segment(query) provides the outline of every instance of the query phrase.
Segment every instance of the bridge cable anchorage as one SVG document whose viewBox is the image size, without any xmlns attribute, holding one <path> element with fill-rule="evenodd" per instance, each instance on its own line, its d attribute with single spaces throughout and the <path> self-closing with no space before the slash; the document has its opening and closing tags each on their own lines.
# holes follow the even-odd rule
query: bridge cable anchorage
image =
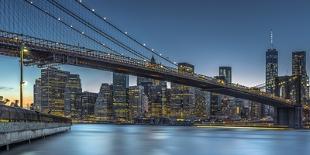
<svg viewBox="0 0 310 155">
<path fill-rule="evenodd" d="M 77 3 L 94 15 L 112 27 L 119 32 L 124 35 L 131 40 L 147 50 L 148 51 L 152 53 L 166 61 L 171 64 L 175 66 L 178 66 L 174 62 L 165 57 L 163 57 L 161 53 L 158 54 L 155 50 L 148 47 L 147 47 L 145 43 L 142 43 L 140 42 L 136 39 L 130 35 L 129 35 L 127 31 L 124 31 L 119 28 L 115 25 L 108 21 L 106 17 L 103 17 L 94 11 L 94 9 L 89 8 L 86 4 L 82 3 L 83 2 L 79 0 L 75 0 Z"/>
<path fill-rule="evenodd" d="M 145 59 L 150 61 L 150 59 L 139 52 L 126 45 L 118 40 L 112 36 L 103 31 L 89 22 L 85 20 L 79 16 L 62 5 L 54 0 L 47 0 L 48 2 L 56 7 L 71 17 L 75 19 L 79 22 L 86 26 L 97 33 L 106 38 L 115 44 L 129 52 L 140 58 Z"/>
<path fill-rule="evenodd" d="M 71 27 L 72 26 L 68 24 L 62 20 L 59 20 L 59 18 L 53 15 L 46 11 L 45 11 L 41 8 L 33 3 L 29 3 L 32 1 L 27 0 L 23 0 L 26 2 L 37 9 L 53 19 L 61 23 L 67 27 L 70 28 L 76 32 L 80 34 L 82 34 L 83 31 L 78 30 L 77 28 Z M 83 36 L 101 46 L 102 46 L 107 49 L 117 54 L 117 55 L 121 55 L 120 53 L 114 50 L 105 44 L 104 44 L 88 35 L 84 33 Z"/>
</svg>

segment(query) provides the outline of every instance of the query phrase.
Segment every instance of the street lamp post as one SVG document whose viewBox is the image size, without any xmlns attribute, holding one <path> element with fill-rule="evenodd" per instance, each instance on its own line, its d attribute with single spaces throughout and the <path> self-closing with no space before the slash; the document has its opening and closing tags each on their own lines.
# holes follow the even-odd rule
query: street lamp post
<svg viewBox="0 0 310 155">
<path fill-rule="evenodd" d="M 23 86 L 24 82 L 23 79 L 23 75 L 24 59 L 24 52 L 27 52 L 28 50 L 27 48 L 23 43 L 20 50 L 20 107 L 23 108 Z"/>
</svg>

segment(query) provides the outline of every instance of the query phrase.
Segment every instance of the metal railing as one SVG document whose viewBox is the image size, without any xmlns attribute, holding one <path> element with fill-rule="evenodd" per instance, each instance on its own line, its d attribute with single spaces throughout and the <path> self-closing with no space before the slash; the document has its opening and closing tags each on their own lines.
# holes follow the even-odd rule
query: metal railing
<svg viewBox="0 0 310 155">
<path fill-rule="evenodd" d="M 37 122 L 56 123 L 71 123 L 71 119 L 70 119 L 63 117 L 46 114 L 35 111 L 24 109 L 16 107 L 11 107 L 4 105 L 0 105 L 0 122 Z"/>
</svg>

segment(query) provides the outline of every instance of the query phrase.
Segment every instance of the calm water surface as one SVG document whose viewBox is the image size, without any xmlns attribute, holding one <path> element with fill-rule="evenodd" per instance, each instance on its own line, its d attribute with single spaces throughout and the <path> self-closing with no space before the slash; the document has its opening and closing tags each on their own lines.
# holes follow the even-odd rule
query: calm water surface
<svg viewBox="0 0 310 155">
<path fill-rule="evenodd" d="M 215 129 L 188 127 L 170 127 L 148 126 L 129 126 L 107 125 L 74 125 L 71 131 L 66 133 L 35 141 L 30 144 L 16 146 L 8 152 L 2 152 L 0 154 L 11 155 L 296 155 L 310 155 L 310 131 L 300 130 L 284 130 L 286 131 L 274 130 L 234 129 Z"/>
</svg>

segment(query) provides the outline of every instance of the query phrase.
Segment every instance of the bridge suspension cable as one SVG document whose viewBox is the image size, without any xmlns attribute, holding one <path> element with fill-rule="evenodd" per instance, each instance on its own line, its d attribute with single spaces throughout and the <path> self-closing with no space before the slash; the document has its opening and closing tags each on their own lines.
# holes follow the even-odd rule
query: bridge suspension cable
<svg viewBox="0 0 310 155">
<path fill-rule="evenodd" d="M 67 27 L 70 28 L 76 32 L 83 35 L 85 37 L 89 39 L 99 45 L 119 55 L 121 55 L 120 53 L 114 50 L 108 46 L 96 39 L 86 34 L 82 31 L 76 28 L 71 25 L 70 25 L 64 21 L 50 13 L 44 10 L 37 5 L 35 5 L 32 1 L 28 0 L 23 0 L 26 2 L 43 13 L 55 20 L 58 21 Z"/>
<path fill-rule="evenodd" d="M 68 9 L 56 1 L 54 0 L 47 0 L 47 2 L 48 2 L 62 11 L 68 15 L 84 25 L 94 31 L 112 42 L 122 48 L 140 58 L 146 60 L 150 60 L 150 59 L 139 52 L 126 45 L 112 36 L 108 34 L 92 24 L 81 17 Z"/>
<path fill-rule="evenodd" d="M 80 0 L 75 0 L 77 3 L 87 10 L 100 19 L 119 32 L 124 35 L 137 44 L 144 48 L 148 51 L 152 53 L 166 61 L 171 64 L 176 66 L 176 63 L 163 56 L 161 55 L 163 54 L 158 54 L 155 50 L 150 48 L 143 43 L 142 43 L 136 39 L 132 36 L 127 33 L 127 32 L 122 30 L 118 27 L 106 19 L 106 17 L 103 17 L 94 11 L 94 9 L 92 9 L 85 4 Z"/>
</svg>

